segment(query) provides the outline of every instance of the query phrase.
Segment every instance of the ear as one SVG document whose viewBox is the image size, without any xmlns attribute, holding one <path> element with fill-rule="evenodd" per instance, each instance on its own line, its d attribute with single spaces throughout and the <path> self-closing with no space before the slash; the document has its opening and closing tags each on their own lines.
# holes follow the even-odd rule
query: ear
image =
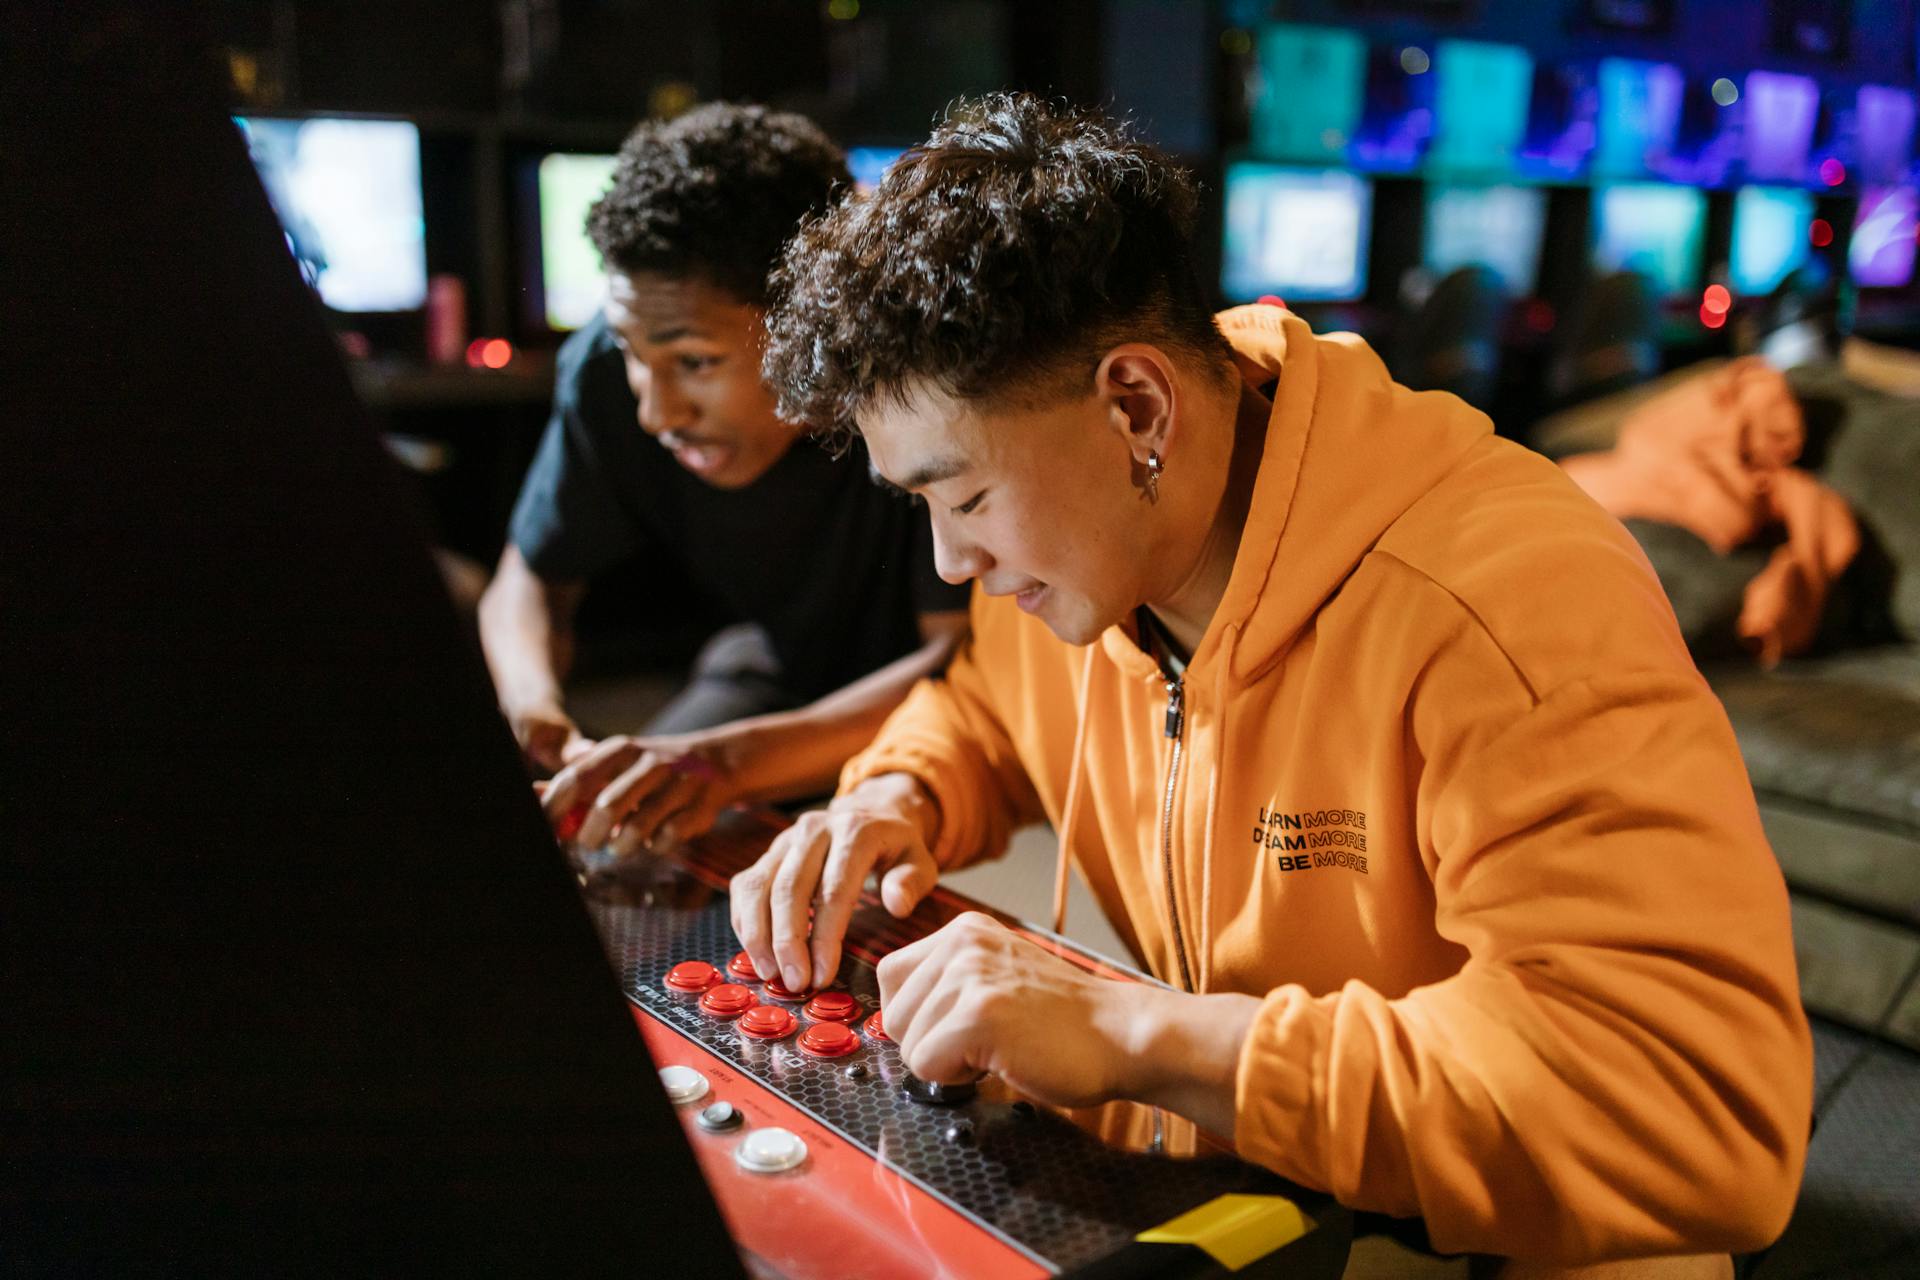
<svg viewBox="0 0 1920 1280">
<path fill-rule="evenodd" d="M 1095 372 L 1095 392 L 1107 405 L 1108 420 L 1115 431 L 1123 437 L 1136 462 L 1143 465 L 1151 452 L 1166 455 L 1177 434 L 1180 384 L 1172 358 L 1158 347 L 1140 343 L 1118 345 L 1105 355 Z"/>
</svg>

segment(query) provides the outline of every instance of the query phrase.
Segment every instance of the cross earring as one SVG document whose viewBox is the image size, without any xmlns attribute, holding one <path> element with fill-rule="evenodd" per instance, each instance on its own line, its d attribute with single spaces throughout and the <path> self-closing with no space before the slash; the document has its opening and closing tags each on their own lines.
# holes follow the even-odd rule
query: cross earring
<svg viewBox="0 0 1920 1280">
<path fill-rule="evenodd" d="M 1163 462 L 1157 451 L 1150 451 L 1146 464 L 1146 476 L 1143 484 L 1144 494 L 1150 504 L 1157 503 L 1159 482 L 1163 469 Z"/>
</svg>

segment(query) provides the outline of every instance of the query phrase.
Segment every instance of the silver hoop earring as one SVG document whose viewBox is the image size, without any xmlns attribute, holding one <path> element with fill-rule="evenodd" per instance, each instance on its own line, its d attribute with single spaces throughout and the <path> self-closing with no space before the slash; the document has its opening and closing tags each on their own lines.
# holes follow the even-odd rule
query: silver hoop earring
<svg viewBox="0 0 1920 1280">
<path fill-rule="evenodd" d="M 1157 503 L 1159 483 L 1163 470 L 1163 462 L 1157 451 L 1150 451 L 1146 464 L 1146 475 L 1143 486 L 1144 495 L 1150 504 Z"/>
</svg>

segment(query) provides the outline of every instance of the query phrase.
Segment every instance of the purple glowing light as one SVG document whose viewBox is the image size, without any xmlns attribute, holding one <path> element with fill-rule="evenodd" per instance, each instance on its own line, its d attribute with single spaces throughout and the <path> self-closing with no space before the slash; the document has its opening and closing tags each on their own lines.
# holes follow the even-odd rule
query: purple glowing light
<svg viewBox="0 0 1920 1280">
<path fill-rule="evenodd" d="M 1753 179 L 1799 181 L 1804 174 L 1819 104 L 1818 86 L 1808 77 L 1755 70 L 1747 76 L 1744 95 L 1747 174 Z"/>
<path fill-rule="evenodd" d="M 1856 114 L 1860 177 L 1870 183 L 1897 183 L 1903 179 L 1914 136 L 1916 108 L 1913 93 L 1904 90 L 1874 85 L 1860 87 L 1856 100 Z"/>
<path fill-rule="evenodd" d="M 1875 288 L 1901 288 L 1912 282 L 1916 257 L 1916 235 L 1920 225 L 1920 197 L 1912 187 L 1871 187 L 1862 193 L 1848 254 L 1851 277 L 1859 286 Z"/>
</svg>

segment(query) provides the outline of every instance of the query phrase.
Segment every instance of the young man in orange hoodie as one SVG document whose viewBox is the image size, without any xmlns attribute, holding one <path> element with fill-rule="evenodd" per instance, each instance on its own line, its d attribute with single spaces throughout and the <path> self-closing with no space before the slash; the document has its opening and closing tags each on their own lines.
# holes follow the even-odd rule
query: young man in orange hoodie
<svg viewBox="0 0 1920 1280">
<path fill-rule="evenodd" d="M 798 822 L 733 884 L 734 924 L 757 967 L 798 988 L 833 976 L 854 896 L 876 871 L 887 908 L 904 914 L 945 869 L 1000 852 L 1012 827 L 1046 818 L 1137 958 L 1170 988 L 1092 980 L 981 917 L 965 918 L 881 963 L 886 1022 L 914 1073 L 941 1082 L 988 1072 L 1059 1105 L 1125 1097 L 1166 1106 L 1235 1141 L 1242 1155 L 1363 1209 L 1424 1217 L 1434 1245 L 1567 1264 L 1667 1254 L 1660 1274 L 1714 1274 L 1779 1233 L 1792 1207 L 1807 1139 L 1812 1055 L 1796 984 L 1786 901 L 1725 716 L 1692 665 L 1653 575 L 1625 532 L 1547 461 L 1494 437 L 1486 418 L 1451 396 L 1397 387 L 1363 343 L 1318 335 L 1278 306 L 1208 315 L 1188 259 L 1195 198 L 1185 175 L 1112 124 L 1023 96 L 965 103 L 868 198 L 849 201 L 796 237 L 777 283 L 765 370 L 789 416 L 858 430 L 877 476 L 926 500 L 943 577 L 976 580 L 971 642 L 941 679 L 922 682 L 845 773 L 831 809 Z"/>
</svg>

